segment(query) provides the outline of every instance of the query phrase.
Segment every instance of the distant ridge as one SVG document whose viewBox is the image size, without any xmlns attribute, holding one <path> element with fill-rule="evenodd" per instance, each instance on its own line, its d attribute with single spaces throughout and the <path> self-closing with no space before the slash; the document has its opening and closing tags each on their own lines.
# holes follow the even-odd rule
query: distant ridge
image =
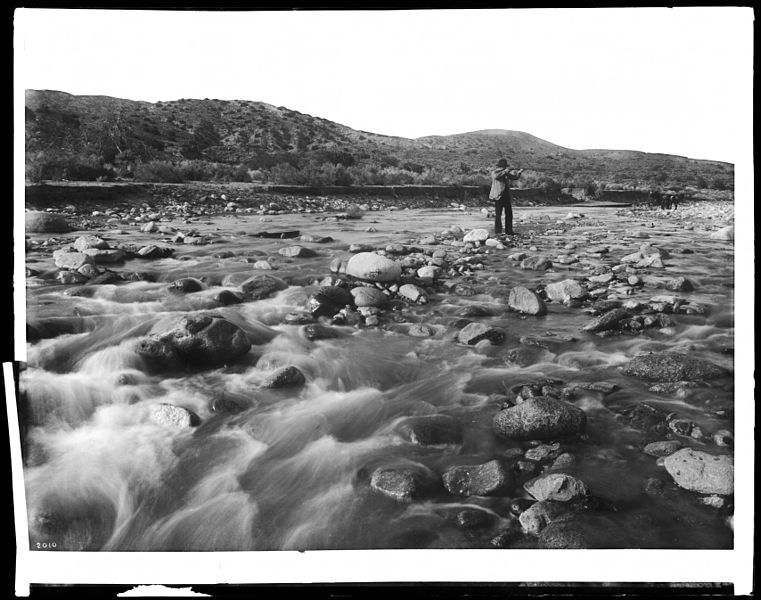
<svg viewBox="0 0 761 600">
<path fill-rule="evenodd" d="M 285 174 L 287 168 L 304 171 L 304 163 L 341 165 L 370 173 L 378 169 L 411 174 L 417 183 L 483 183 L 497 158 L 506 157 L 511 164 L 526 169 L 524 185 L 534 185 L 550 180 L 559 185 L 572 186 L 598 182 L 642 187 L 647 185 L 734 188 L 734 166 L 729 163 L 638 151 L 597 149 L 577 150 L 566 148 L 521 131 L 488 129 L 451 135 L 431 135 L 413 139 L 370 133 L 281 106 L 246 100 L 186 99 L 155 103 L 102 96 L 80 96 L 52 90 L 26 90 L 26 146 L 28 163 L 65 157 L 104 163 L 201 161 L 270 174 L 274 169 Z"/>
</svg>

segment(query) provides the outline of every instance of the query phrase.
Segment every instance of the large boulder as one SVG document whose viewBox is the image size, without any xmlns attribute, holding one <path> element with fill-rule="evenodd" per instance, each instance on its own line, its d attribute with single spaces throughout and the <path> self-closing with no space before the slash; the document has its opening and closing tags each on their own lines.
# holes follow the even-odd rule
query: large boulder
<svg viewBox="0 0 761 600">
<path fill-rule="evenodd" d="M 37 211 L 25 212 L 25 229 L 27 233 L 67 233 L 71 231 L 71 228 L 63 216 L 57 214 Z"/>
<path fill-rule="evenodd" d="M 564 473 L 552 472 L 540 476 L 526 482 L 523 487 L 530 494 L 539 501 L 549 500 L 563 502 L 571 501 L 588 496 L 589 490 L 584 482 L 570 475 Z"/>
<path fill-rule="evenodd" d="M 621 370 L 623 374 L 649 380 L 674 382 L 683 381 L 708 380 L 730 376 L 728 370 L 709 361 L 684 354 L 673 352 L 659 352 L 636 357 L 623 366 Z"/>
<path fill-rule="evenodd" d="M 94 264 L 94 259 L 90 256 L 81 252 L 70 251 L 66 249 L 61 249 L 53 252 L 53 257 L 56 267 L 75 271 L 86 264 Z"/>
<path fill-rule="evenodd" d="M 483 340 L 487 339 L 493 344 L 498 345 L 504 342 L 505 336 L 504 332 L 500 329 L 494 328 L 481 323 L 474 322 L 467 325 L 458 332 L 458 341 L 463 344 L 470 345 L 474 345 Z"/>
<path fill-rule="evenodd" d="M 537 439 L 549 439 L 576 434 L 582 432 L 586 425 L 586 416 L 583 410 L 574 405 L 561 400 L 547 397 L 532 397 L 523 402 L 499 412 L 493 420 L 493 429 L 498 436 L 508 439 L 526 440 Z"/>
<path fill-rule="evenodd" d="M 518 286 L 511 289 L 508 296 L 508 306 L 514 310 L 523 313 L 537 316 L 546 314 L 546 306 L 543 300 L 534 292 L 522 286 Z"/>
<path fill-rule="evenodd" d="M 450 493 L 463 496 L 480 496 L 493 495 L 504 492 L 510 481 L 508 473 L 499 461 L 494 460 L 478 465 L 463 465 L 450 467 L 444 473 L 442 478 L 445 487 Z"/>
<path fill-rule="evenodd" d="M 234 359 L 248 352 L 252 345 L 244 331 L 220 315 L 213 313 L 189 315 L 165 318 L 159 321 L 150 330 L 149 335 L 164 342 L 171 344 L 184 359 L 193 363 L 218 365 Z"/>
<path fill-rule="evenodd" d="M 360 279 L 372 281 L 383 282 L 395 281 L 401 276 L 401 265 L 395 261 L 371 252 L 361 252 L 351 257 L 347 264 L 346 269 L 347 274 Z"/>
<path fill-rule="evenodd" d="M 588 291 L 575 280 L 571 279 L 567 279 L 562 281 L 550 283 L 546 285 L 545 290 L 549 299 L 558 302 L 567 303 L 572 300 L 585 298 Z"/>
<path fill-rule="evenodd" d="M 706 494 L 731 495 L 734 491 L 734 461 L 732 456 L 724 455 L 712 455 L 705 452 L 688 448 L 683 448 L 665 458 L 663 464 L 670 475 L 679 486 L 690 491 Z"/>
<path fill-rule="evenodd" d="M 351 294 L 353 297 L 354 304 L 358 307 L 380 307 L 388 302 L 388 297 L 378 288 L 366 286 L 359 286 L 351 289 Z"/>
</svg>

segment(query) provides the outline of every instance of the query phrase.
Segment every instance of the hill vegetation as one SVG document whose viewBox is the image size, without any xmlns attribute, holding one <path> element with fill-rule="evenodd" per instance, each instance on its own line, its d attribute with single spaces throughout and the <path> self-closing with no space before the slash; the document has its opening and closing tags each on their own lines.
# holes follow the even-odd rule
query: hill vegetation
<svg viewBox="0 0 761 600">
<path fill-rule="evenodd" d="M 732 164 L 670 155 L 620 150 L 576 150 L 564 148 L 520 131 L 488 130 L 445 136 L 432 136 L 410 139 L 364 132 L 280 106 L 243 100 L 189 99 L 153 103 L 98 96 L 78 96 L 56 91 L 26 90 L 26 174 L 28 181 L 129 179 L 160 182 L 205 181 L 232 181 L 319 185 L 486 185 L 489 181 L 489 170 L 500 156 L 525 170 L 518 187 L 583 188 L 589 190 L 659 188 L 733 190 L 735 169 Z"/>
</svg>

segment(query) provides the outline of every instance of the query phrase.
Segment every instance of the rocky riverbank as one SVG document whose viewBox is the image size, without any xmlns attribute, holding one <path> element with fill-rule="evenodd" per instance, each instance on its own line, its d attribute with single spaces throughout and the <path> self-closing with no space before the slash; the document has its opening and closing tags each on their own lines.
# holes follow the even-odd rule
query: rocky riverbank
<svg viewBox="0 0 761 600">
<path fill-rule="evenodd" d="M 377 454 L 349 477 L 353 494 L 389 505 L 382 509 L 425 530 L 429 521 L 450 523 L 458 534 L 422 533 L 408 538 L 345 542 L 350 547 L 715 547 L 724 547 L 733 521 L 733 317 L 717 299 L 731 298 L 734 212 L 730 203 L 689 203 L 672 212 L 646 208 L 516 210 L 516 237 L 493 236 L 485 213 L 457 203 L 435 213 L 340 199 L 291 198 L 254 205 L 226 195 L 186 199 L 193 191 L 178 191 L 162 202 L 88 210 L 72 205 L 55 212 L 27 212 L 28 341 L 33 345 L 62 343 L 62 350 L 33 353 L 32 370 L 61 371 L 66 335 L 97 334 L 109 318 L 97 302 L 116 302 L 137 284 L 135 301 L 152 303 L 168 315 L 134 328 L 118 342 L 133 369 L 152 386 L 167 378 L 189 378 L 199 370 L 222 369 L 222 374 L 250 373 L 256 382 L 247 393 L 214 394 L 201 406 L 143 394 L 153 424 L 174 436 L 197 436 L 257 412 L 261 398 L 278 393 L 300 398 L 326 377 L 328 389 L 391 388 L 405 361 L 427 364 L 427 353 L 454 366 L 444 377 L 466 374 L 471 382 L 450 400 L 404 401 L 401 412 L 377 413 L 362 435 L 336 416 L 324 416 L 333 440 L 394 439 L 394 449 Z M 338 385 L 307 358 L 374 340 L 380 362 L 385 339 L 375 335 L 400 336 L 409 349 L 394 369 L 372 374 L 372 365 L 356 365 L 357 379 L 345 374 Z M 709 538 L 645 535 L 637 531 L 638 518 L 654 530 L 672 531 L 679 516 L 710 531 Z M 305 355 L 269 349 L 287 334 L 308 347 Z M 62 294 L 61 312 L 41 301 L 45 291 Z M 41 507 L 32 526 L 42 531 L 54 518 Z M 614 472 L 627 480 L 621 491 L 605 482 Z M 260 306 L 273 306 L 255 323 L 245 315 Z M 33 405 L 36 387 L 31 372 L 25 382 Z M 33 411 L 38 428 L 49 422 L 47 415 Z M 241 486 L 256 477 L 244 469 Z M 669 502 L 680 508 L 662 512 Z"/>
</svg>

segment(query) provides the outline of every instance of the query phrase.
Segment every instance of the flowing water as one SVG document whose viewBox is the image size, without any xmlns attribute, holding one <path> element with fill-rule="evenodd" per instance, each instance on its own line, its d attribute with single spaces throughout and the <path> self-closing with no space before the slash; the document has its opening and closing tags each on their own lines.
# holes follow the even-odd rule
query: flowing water
<svg viewBox="0 0 761 600">
<path fill-rule="evenodd" d="M 511 249 L 484 255 L 485 270 L 474 273 L 475 296 L 437 293 L 428 304 L 397 310 L 386 327 L 337 327 L 342 337 L 311 342 L 283 317 L 304 308 L 335 256 L 348 257 L 348 245 L 357 241 L 383 247 L 386 243 L 418 241 L 455 223 L 465 228 L 489 226 L 480 214 L 447 210 L 378 211 L 355 221 L 318 221 L 314 215 L 276 215 L 263 224 L 257 216 L 221 215 L 192 225 L 218 242 L 205 246 L 179 246 L 173 258 L 125 263 L 113 270 L 150 270 L 158 280 L 85 287 L 52 285 L 44 277 L 53 261 L 43 253 L 29 252 L 43 276 L 28 279 L 28 321 L 46 325 L 41 340 L 28 344 L 26 364 L 20 378 L 23 446 L 32 549 L 165 551 L 489 547 L 491 538 L 517 524 L 509 503 L 527 497 L 518 475 L 509 494 L 464 498 L 450 495 L 442 485 L 429 498 L 402 505 L 371 490 L 370 475 L 378 467 L 407 467 L 438 478 L 450 465 L 479 464 L 497 458 L 509 463 L 532 444 L 495 437 L 491 423 L 503 400 L 499 395 L 520 383 L 556 378 L 564 383 L 607 382 L 618 386 L 608 395 L 591 389 L 574 402 L 587 413 L 587 435 L 562 442 L 575 457 L 571 472 L 587 484 L 604 507 L 580 516 L 606 548 L 727 548 L 732 546 L 732 532 L 715 509 L 696 502 L 696 494 L 676 488 L 654 458 L 642 452 L 643 444 L 665 437 L 634 429 L 618 415 L 625 408 L 643 402 L 697 422 L 709 441 L 684 442 L 692 446 L 710 445 L 710 433 L 733 428 L 734 393 L 729 381 L 690 388 L 679 393 L 648 392 L 648 383 L 621 374 L 617 368 L 639 352 L 668 349 L 685 350 L 731 369 L 733 363 L 733 254 L 731 244 L 707 239 L 705 232 L 687 231 L 666 219 L 655 221 L 648 240 L 668 248 L 689 247 L 695 252 L 676 256 L 659 276 L 685 275 L 696 284 L 696 291 L 683 295 L 713 307 L 707 316 L 675 315 L 671 329 L 602 338 L 579 330 L 591 318 L 579 308 L 550 303 L 546 317 L 525 317 L 506 310 L 500 298 L 514 285 L 534 286 L 584 273 L 585 261 L 552 272 L 523 271 L 506 258 Z M 194 368 L 171 376 L 151 374 L 131 347 L 159 318 L 213 308 L 246 332 L 254 345 L 246 356 L 220 368 Z M 610 247 L 610 257 L 630 254 L 644 240 L 628 237 L 635 223 L 614 209 L 588 208 L 578 228 L 538 236 L 531 242 L 550 257 L 575 242 L 579 251 L 591 243 Z M 258 273 L 241 258 L 269 257 L 290 286 L 267 299 L 220 307 L 213 299 L 226 275 Z M 438 446 L 415 445 L 398 432 L 409 416 L 451 414 L 465 427 L 462 443 Z M 474 303 L 486 308 L 487 316 L 473 318 L 505 329 L 506 341 L 500 345 L 464 346 L 456 341 L 458 311 Z M 277 255 L 278 248 L 299 242 L 260 238 L 248 234 L 270 228 L 333 236 L 331 244 L 302 244 L 318 251 L 317 257 L 288 259 Z M 186 407 L 201 417 L 197 428 L 172 429 L 153 423 L 151 408 L 162 402 Z M 296 365 L 307 377 L 302 388 L 266 389 L 259 385 L 278 367 Z M 179 297 L 166 292 L 166 284 L 180 276 L 202 278 L 209 289 Z M 569 209 L 517 209 L 519 233 L 537 229 L 530 219 L 549 213 L 554 220 Z M 474 529 L 458 525 L 457 515 L 467 508 L 483 512 L 485 525 Z M 112 242 L 156 243 L 156 236 L 135 231 L 105 237 Z M 528 347 L 518 342 L 525 335 L 557 335 L 549 348 Z M 423 339 L 407 333 L 412 322 L 433 326 L 435 335 Z M 649 477 L 667 482 L 664 494 L 646 494 L 643 489 Z M 517 548 L 537 547 L 536 537 L 515 535 L 507 546 Z M 517 349 L 532 351 L 529 359 L 518 362 L 508 358 Z M 664 292 L 653 288 L 634 293 L 640 299 Z M 212 253 L 231 250 L 233 258 L 213 258 Z"/>
</svg>

